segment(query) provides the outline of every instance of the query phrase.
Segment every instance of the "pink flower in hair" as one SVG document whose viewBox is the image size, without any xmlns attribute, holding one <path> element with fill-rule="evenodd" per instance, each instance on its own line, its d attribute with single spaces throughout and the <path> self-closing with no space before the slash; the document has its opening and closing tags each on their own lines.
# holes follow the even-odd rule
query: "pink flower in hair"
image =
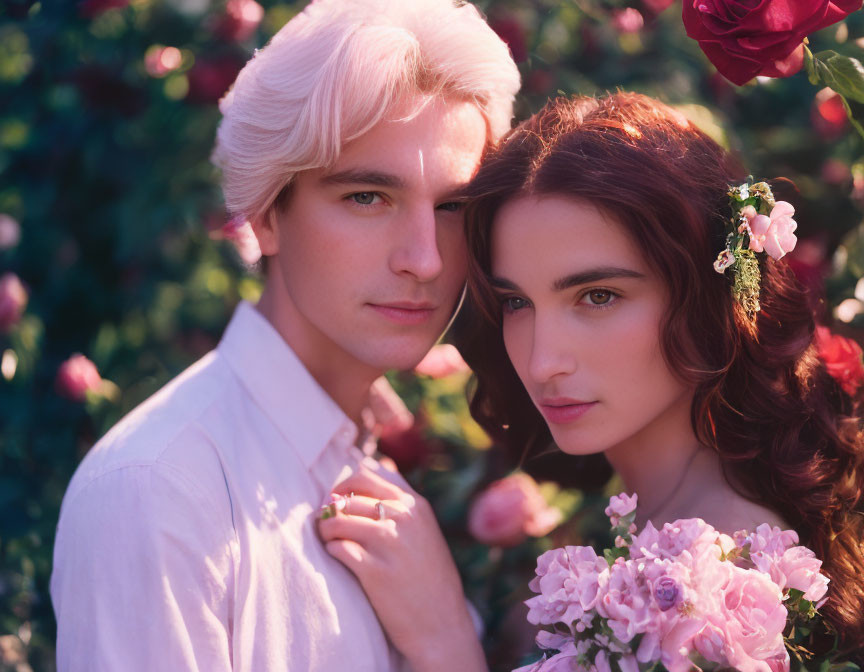
<svg viewBox="0 0 864 672">
<path fill-rule="evenodd" d="M 794 249 L 797 242 L 794 232 L 798 225 L 792 217 L 795 211 L 792 205 L 784 201 L 777 201 L 769 216 L 761 215 L 756 215 L 751 218 L 742 209 L 742 214 L 749 219 L 750 237 L 749 248 L 756 252 L 764 251 L 777 261 Z"/>
</svg>

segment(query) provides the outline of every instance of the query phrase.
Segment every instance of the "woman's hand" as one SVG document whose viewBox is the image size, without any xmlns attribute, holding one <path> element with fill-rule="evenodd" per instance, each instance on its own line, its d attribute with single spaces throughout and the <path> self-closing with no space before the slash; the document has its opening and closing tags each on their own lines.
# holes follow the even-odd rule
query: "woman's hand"
<svg viewBox="0 0 864 672">
<path fill-rule="evenodd" d="M 352 493 L 336 515 L 319 521 L 319 530 L 327 550 L 357 576 L 391 641 L 406 657 L 415 671 L 442 670 L 487 671 L 485 659 L 468 610 L 458 573 L 430 505 L 412 489 L 399 474 L 381 469 L 373 471 L 364 466 L 355 474 L 338 485 L 333 492 L 343 495 Z"/>
</svg>

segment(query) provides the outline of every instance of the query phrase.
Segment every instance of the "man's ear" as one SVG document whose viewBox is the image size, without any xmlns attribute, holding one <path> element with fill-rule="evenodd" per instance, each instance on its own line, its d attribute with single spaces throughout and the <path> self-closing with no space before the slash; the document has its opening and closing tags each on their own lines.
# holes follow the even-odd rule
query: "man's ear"
<svg viewBox="0 0 864 672">
<path fill-rule="evenodd" d="M 273 205 L 263 214 L 250 220 L 250 224 L 257 239 L 263 256 L 272 256 L 277 254 L 279 250 L 279 219 L 277 211 L 277 207 Z"/>
</svg>

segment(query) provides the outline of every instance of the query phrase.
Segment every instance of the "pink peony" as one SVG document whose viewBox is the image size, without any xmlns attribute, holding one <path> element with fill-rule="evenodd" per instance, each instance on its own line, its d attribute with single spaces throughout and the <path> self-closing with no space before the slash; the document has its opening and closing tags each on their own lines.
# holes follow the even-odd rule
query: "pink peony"
<svg viewBox="0 0 864 672">
<path fill-rule="evenodd" d="M 80 402 L 86 401 L 88 392 L 99 392 L 102 385 L 102 379 L 95 365 L 88 358 L 81 354 L 75 354 L 61 364 L 58 370 L 55 382 L 55 388 L 60 395 L 73 401 Z"/>
<path fill-rule="evenodd" d="M 785 584 L 779 584 L 786 588 L 795 589 L 804 592 L 804 599 L 813 602 L 818 602 L 824 597 L 828 589 L 829 579 L 820 572 L 822 561 L 817 558 L 812 550 L 802 546 L 795 546 L 784 553 L 779 560 L 778 567 L 785 577 Z"/>
<path fill-rule="evenodd" d="M 441 344 L 433 347 L 414 369 L 416 373 L 438 379 L 457 373 L 471 371 L 455 346 L 448 344 Z"/>
<path fill-rule="evenodd" d="M 487 544 L 504 547 L 517 545 L 528 536 L 540 537 L 548 533 L 560 523 L 561 519 L 560 511 L 548 506 L 535 481 L 528 474 L 517 473 L 493 483 L 477 496 L 470 507 L 468 525 L 469 531 L 477 540 Z"/>
<path fill-rule="evenodd" d="M 709 622 L 708 630 L 701 637 L 700 652 L 716 662 L 728 664 L 741 672 L 773 672 L 784 659 L 788 670 L 788 661 L 783 638 L 783 631 L 786 625 L 787 611 L 783 603 L 781 590 L 768 576 L 757 570 L 734 567 L 730 579 L 723 588 L 719 610 L 705 614 Z M 722 640 L 723 660 L 715 657 L 718 651 L 709 649 L 704 642 L 711 638 L 718 643 Z"/>
<path fill-rule="evenodd" d="M 9 272 L 0 277 L 0 332 L 8 331 L 19 322 L 29 299 L 28 292 L 16 274 Z"/>
<path fill-rule="evenodd" d="M 591 624 L 593 617 L 592 613 L 598 598 L 600 573 L 609 570 L 606 561 L 598 556 L 590 547 L 578 546 L 568 546 L 546 552 L 539 557 L 535 577 L 529 584 L 530 589 L 540 594 L 524 602 L 529 608 L 528 621 L 534 625 L 559 623 L 574 624 L 576 630 L 581 631 Z"/>
<path fill-rule="evenodd" d="M 784 201 L 777 201 L 769 216 L 761 215 L 749 216 L 751 210 L 755 212 L 750 205 L 742 210 L 742 214 L 749 219 L 750 237 L 749 249 L 758 252 L 766 251 L 774 260 L 779 260 L 787 253 L 794 250 L 797 240 L 794 234 L 798 224 L 791 218 L 795 211 L 792 205 Z"/>
<path fill-rule="evenodd" d="M 598 614 L 608 620 L 608 624 L 618 640 L 625 643 L 633 639 L 637 634 L 645 632 L 647 628 L 657 617 L 657 602 L 653 599 L 651 588 L 645 581 L 636 562 L 618 558 L 608 571 L 600 574 L 600 591 L 601 595 L 596 607 Z"/>
<path fill-rule="evenodd" d="M 0 250 L 5 250 L 13 248 L 17 246 L 20 240 L 21 234 L 21 230 L 19 222 L 9 215 L 0 213 Z"/>
</svg>

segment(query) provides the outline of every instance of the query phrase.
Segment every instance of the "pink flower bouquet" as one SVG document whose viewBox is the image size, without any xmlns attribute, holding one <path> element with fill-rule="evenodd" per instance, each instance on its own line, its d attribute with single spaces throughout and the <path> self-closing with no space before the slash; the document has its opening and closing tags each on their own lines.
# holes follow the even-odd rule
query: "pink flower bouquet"
<svg viewBox="0 0 864 672">
<path fill-rule="evenodd" d="M 539 595 L 527 600 L 529 622 L 544 628 L 537 636 L 537 644 L 547 652 L 541 660 L 516 672 L 594 672 L 663 670 L 685 672 L 694 669 L 735 669 L 745 672 L 785 672 L 791 668 L 785 633 L 788 627 L 813 620 L 828 590 L 828 579 L 820 572 L 821 562 L 807 547 L 799 546 L 797 533 L 763 524 L 750 533 L 742 531 L 730 538 L 699 518 L 679 520 L 657 529 L 649 522 L 638 535 L 634 523 L 637 496 L 613 496 L 606 511 L 616 536 L 615 547 L 598 556 L 591 547 L 569 546 L 541 554 L 530 588 Z"/>
</svg>

